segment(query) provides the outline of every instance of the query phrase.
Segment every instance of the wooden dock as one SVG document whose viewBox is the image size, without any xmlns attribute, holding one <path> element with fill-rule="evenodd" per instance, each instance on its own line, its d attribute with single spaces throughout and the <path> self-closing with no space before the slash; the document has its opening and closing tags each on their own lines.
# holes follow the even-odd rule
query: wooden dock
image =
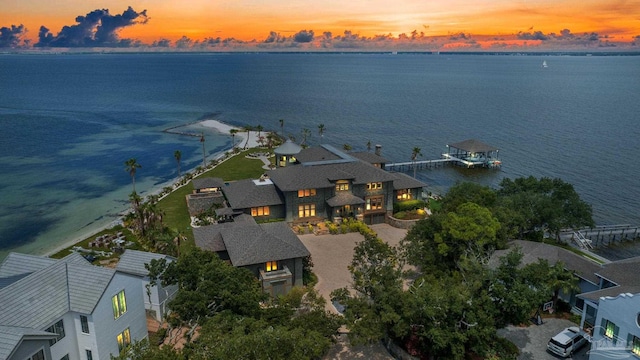
<svg viewBox="0 0 640 360">
<path fill-rule="evenodd" d="M 569 229 L 561 231 L 560 238 L 566 241 L 574 242 L 582 248 L 592 248 L 600 246 L 607 246 L 617 242 L 626 241 L 633 241 L 640 238 L 640 226 L 625 224 L 621 224 L 619 225 L 615 225 L 597 226 L 593 228 Z"/>
<path fill-rule="evenodd" d="M 415 164 L 418 170 L 437 167 L 441 167 L 452 162 L 454 160 L 445 158 L 443 159 L 424 160 L 412 162 L 412 161 L 407 162 L 389 163 L 385 164 L 385 169 L 387 170 L 404 171 L 412 170 Z"/>
</svg>

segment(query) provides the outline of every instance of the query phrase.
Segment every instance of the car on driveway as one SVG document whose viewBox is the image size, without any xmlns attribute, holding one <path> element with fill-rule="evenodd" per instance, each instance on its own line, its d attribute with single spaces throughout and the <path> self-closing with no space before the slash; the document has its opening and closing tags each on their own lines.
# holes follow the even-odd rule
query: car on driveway
<svg viewBox="0 0 640 360">
<path fill-rule="evenodd" d="M 547 345 L 547 351 L 565 358 L 570 356 L 573 354 L 587 343 L 587 339 L 583 335 L 578 327 L 568 327 L 557 334 L 550 339 Z"/>
</svg>

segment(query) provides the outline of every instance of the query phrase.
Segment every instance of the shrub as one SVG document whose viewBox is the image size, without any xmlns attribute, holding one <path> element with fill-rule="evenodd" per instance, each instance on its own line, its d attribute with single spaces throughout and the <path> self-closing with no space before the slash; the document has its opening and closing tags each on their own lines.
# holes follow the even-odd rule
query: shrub
<svg viewBox="0 0 640 360">
<path fill-rule="evenodd" d="M 402 211 L 398 212 L 394 214 L 393 215 L 394 218 L 399 219 L 404 219 L 406 217 L 406 213 L 405 211 Z"/>
<path fill-rule="evenodd" d="M 345 234 L 349 232 L 349 226 L 346 224 L 344 223 L 340 225 L 340 230 L 342 234 Z"/>
<path fill-rule="evenodd" d="M 336 224 L 331 223 L 331 224 L 328 225 L 328 227 L 330 234 L 338 234 L 338 228 Z"/>
<path fill-rule="evenodd" d="M 394 204 L 394 210 L 393 208 L 394 213 L 400 212 L 403 211 L 408 211 L 423 208 L 426 206 L 426 202 L 422 200 L 407 200 L 409 201 L 405 201 L 399 202 Z"/>
<path fill-rule="evenodd" d="M 309 233 L 313 233 L 314 228 L 313 225 L 309 224 L 308 227 Z"/>
</svg>

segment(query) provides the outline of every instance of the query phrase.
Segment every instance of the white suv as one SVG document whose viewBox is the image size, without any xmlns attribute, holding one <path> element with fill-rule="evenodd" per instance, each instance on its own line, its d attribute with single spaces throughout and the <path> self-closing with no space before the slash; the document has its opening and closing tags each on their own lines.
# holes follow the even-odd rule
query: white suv
<svg viewBox="0 0 640 360">
<path fill-rule="evenodd" d="M 547 345 L 547 350 L 562 357 L 569 357 L 587 343 L 587 341 L 580 331 L 578 327 L 570 327 L 565 329 L 550 339 Z"/>
</svg>

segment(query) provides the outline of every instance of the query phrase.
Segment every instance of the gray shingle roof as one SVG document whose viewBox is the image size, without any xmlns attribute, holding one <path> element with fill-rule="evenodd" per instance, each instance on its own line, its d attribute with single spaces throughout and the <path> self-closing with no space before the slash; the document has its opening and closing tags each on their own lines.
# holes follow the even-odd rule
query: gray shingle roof
<svg viewBox="0 0 640 360">
<path fill-rule="evenodd" d="M 55 334 L 36 329 L 13 326 L 0 326 L 0 359 L 7 359 L 24 338 L 49 339 L 53 339 L 58 336 Z"/>
<path fill-rule="evenodd" d="M 640 276 L 638 276 L 638 271 L 640 268 L 640 257 L 633 258 L 617 261 L 605 264 L 603 268 L 597 271 L 597 275 L 619 285 L 601 290 L 580 294 L 580 297 L 592 300 L 597 302 L 599 298 L 609 296 L 614 297 L 620 294 L 625 293 L 637 294 L 640 293 Z"/>
<path fill-rule="evenodd" d="M 76 255 L 55 262 L 7 286 L 0 290 L 0 303 L 3 307 L 0 317 L 0 325 L 20 326 L 32 328 L 42 328 L 47 326 L 67 312 L 73 311 L 90 315 L 116 271 L 115 270 L 91 265 L 87 262 L 81 263 Z"/>
<path fill-rule="evenodd" d="M 573 271 L 582 278 L 595 284 L 599 284 L 599 278 L 594 274 L 603 268 L 600 265 L 586 258 L 580 256 L 570 251 L 557 246 L 536 242 L 520 240 L 516 240 L 509 243 L 509 247 L 520 247 L 523 254 L 522 265 L 534 263 L 541 259 L 547 260 L 550 264 L 554 264 L 559 261 L 564 262 L 566 268 Z M 497 267 L 499 263 L 499 258 L 507 254 L 510 250 L 499 250 L 495 251 L 490 260 L 490 266 Z"/>
<path fill-rule="evenodd" d="M 217 233 L 220 235 L 233 266 L 244 266 L 264 263 L 268 261 L 274 261 L 308 256 L 309 252 L 285 222 L 263 224 L 245 224 L 229 223 L 206 226 L 193 230 L 197 246 L 206 249 L 215 247 Z"/>
<path fill-rule="evenodd" d="M 387 163 L 388 161 L 387 159 L 374 153 L 370 152 L 352 152 L 348 154 L 362 161 L 372 164 L 376 164 Z"/>
<path fill-rule="evenodd" d="M 145 267 L 145 264 L 149 263 L 154 260 L 166 259 L 169 263 L 176 259 L 167 255 L 127 249 L 120 258 L 115 270 L 118 271 L 143 277 L 148 275 L 148 271 Z"/>
<path fill-rule="evenodd" d="M 395 190 L 404 189 L 422 188 L 428 185 L 404 173 L 398 172 L 391 172 L 397 177 L 393 182 L 393 186 Z"/>
<path fill-rule="evenodd" d="M 335 186 L 335 181 L 340 180 L 352 180 L 354 184 L 364 184 L 372 182 L 385 182 L 395 180 L 396 176 L 386 171 L 364 162 L 360 161 L 353 162 L 308 166 L 298 165 L 283 167 L 268 171 L 268 174 L 276 186 L 282 191 L 296 191 L 300 189 L 315 188 L 329 188 Z"/>
<path fill-rule="evenodd" d="M 300 151 L 296 156 L 297 160 L 302 163 L 322 161 L 331 160 L 340 160 L 341 157 L 323 147 L 310 147 Z"/>
<path fill-rule="evenodd" d="M 276 154 L 283 155 L 295 155 L 299 153 L 302 149 L 302 147 L 289 139 L 286 142 L 279 146 L 274 149 L 274 153 Z"/>
<path fill-rule="evenodd" d="M 347 205 L 354 205 L 366 203 L 363 199 L 344 191 L 341 192 L 337 192 L 335 196 L 327 200 L 327 204 L 332 207 L 342 206 Z"/>
<path fill-rule="evenodd" d="M 256 180 L 247 179 L 231 182 L 222 189 L 232 209 L 243 209 L 260 206 L 280 205 L 284 203 L 276 188 L 270 180 L 266 180 L 263 184 Z"/>
<path fill-rule="evenodd" d="M 13 277 L 11 276 L 29 274 L 42 269 L 56 262 L 56 260 L 46 257 L 11 252 L 0 265 L 0 278 Z"/>
<path fill-rule="evenodd" d="M 222 179 L 213 177 L 204 177 L 202 178 L 197 178 L 192 180 L 192 182 L 194 189 L 199 190 L 197 189 L 209 188 L 222 187 L 224 186 L 224 182 Z"/>
</svg>

